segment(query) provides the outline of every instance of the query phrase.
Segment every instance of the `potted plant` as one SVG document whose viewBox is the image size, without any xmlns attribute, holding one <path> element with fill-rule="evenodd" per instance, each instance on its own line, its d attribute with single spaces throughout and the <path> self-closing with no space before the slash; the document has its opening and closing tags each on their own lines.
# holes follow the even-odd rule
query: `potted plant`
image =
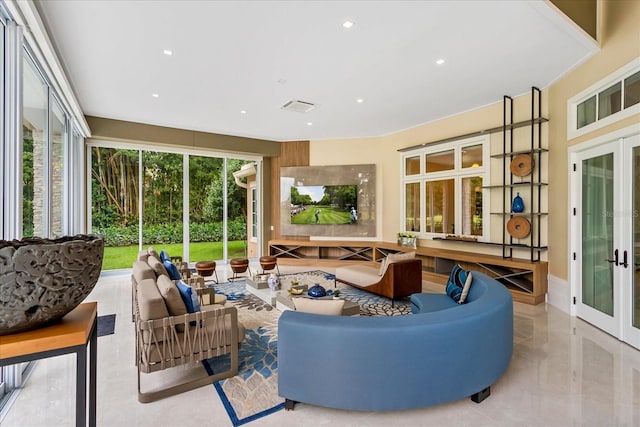
<svg viewBox="0 0 640 427">
<path fill-rule="evenodd" d="M 407 247 L 416 248 L 416 234 L 412 232 L 402 231 L 404 232 L 399 232 L 397 233 L 398 245 Z"/>
</svg>

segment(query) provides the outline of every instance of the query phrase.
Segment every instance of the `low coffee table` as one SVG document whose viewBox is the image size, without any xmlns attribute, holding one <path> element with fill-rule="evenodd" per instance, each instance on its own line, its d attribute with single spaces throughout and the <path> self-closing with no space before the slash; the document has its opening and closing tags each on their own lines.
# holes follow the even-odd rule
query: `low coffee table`
<svg viewBox="0 0 640 427">
<path fill-rule="evenodd" d="M 295 310 L 293 299 L 296 298 L 307 298 L 304 296 L 293 296 L 288 293 L 288 291 L 280 291 L 277 296 L 276 301 L 276 308 L 280 311 Z M 345 300 L 342 312 L 342 316 L 359 316 L 360 312 L 360 307 L 358 304 L 351 301 Z M 315 298 L 318 299 L 331 299 L 334 297 L 328 296 L 327 297 Z"/>
</svg>

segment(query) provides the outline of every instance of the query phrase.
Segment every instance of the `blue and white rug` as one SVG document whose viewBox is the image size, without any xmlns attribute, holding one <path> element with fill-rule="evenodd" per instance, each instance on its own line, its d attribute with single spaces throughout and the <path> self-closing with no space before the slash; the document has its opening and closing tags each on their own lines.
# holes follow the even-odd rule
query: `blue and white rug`
<svg viewBox="0 0 640 427">
<path fill-rule="evenodd" d="M 227 304 L 232 304 L 237 308 L 239 321 L 246 327 L 245 339 L 239 350 L 239 372 L 237 376 L 214 383 L 215 388 L 234 426 L 239 426 L 263 417 L 284 408 L 284 400 L 278 396 L 277 375 L 277 324 L 280 314 L 278 310 L 246 291 L 246 282 L 238 280 L 214 285 L 215 292 L 227 296 Z M 345 299 L 358 303 L 361 308 L 361 316 L 382 316 L 410 314 L 409 302 L 404 300 L 396 301 L 393 307 L 390 300 L 340 283 L 335 284 L 335 276 L 318 270 L 316 271 L 286 275 L 287 279 L 296 278 L 321 285 L 328 290 L 339 289 Z M 209 374 L 228 369 L 230 356 L 226 355 L 203 361 L 203 365 Z"/>
</svg>

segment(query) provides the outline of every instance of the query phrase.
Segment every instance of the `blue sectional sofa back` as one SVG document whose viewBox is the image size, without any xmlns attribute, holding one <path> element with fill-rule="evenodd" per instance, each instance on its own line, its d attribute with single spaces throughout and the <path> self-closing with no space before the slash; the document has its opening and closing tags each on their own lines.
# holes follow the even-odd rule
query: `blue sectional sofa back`
<svg viewBox="0 0 640 427">
<path fill-rule="evenodd" d="M 511 295 L 503 285 L 479 272 L 473 272 L 473 280 L 468 303 L 431 312 L 421 312 L 413 315 L 389 317 L 358 317 L 326 316 L 293 311 L 285 311 L 279 319 L 278 342 L 278 371 L 279 395 L 291 401 L 341 409 L 369 411 L 403 410 L 434 405 L 468 397 L 487 388 L 503 375 L 511 360 L 513 345 L 513 307 Z"/>
</svg>

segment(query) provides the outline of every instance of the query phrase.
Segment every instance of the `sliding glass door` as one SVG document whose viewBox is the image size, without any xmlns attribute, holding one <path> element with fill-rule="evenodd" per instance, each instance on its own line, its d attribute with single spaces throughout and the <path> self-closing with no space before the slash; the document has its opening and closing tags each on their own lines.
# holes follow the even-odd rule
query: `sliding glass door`
<svg viewBox="0 0 640 427">
<path fill-rule="evenodd" d="M 247 196 L 251 190 L 246 179 L 236 180 L 235 173 L 256 160 L 250 160 L 183 153 L 92 146 L 91 151 L 91 217 L 92 231 L 105 235 L 106 243 L 103 270 L 130 268 L 140 247 L 154 246 L 158 250 L 163 249 L 173 256 L 181 256 L 190 263 L 207 260 L 221 260 L 248 256 L 247 241 L 249 206 Z M 255 175 L 252 182 L 255 188 Z"/>
</svg>

